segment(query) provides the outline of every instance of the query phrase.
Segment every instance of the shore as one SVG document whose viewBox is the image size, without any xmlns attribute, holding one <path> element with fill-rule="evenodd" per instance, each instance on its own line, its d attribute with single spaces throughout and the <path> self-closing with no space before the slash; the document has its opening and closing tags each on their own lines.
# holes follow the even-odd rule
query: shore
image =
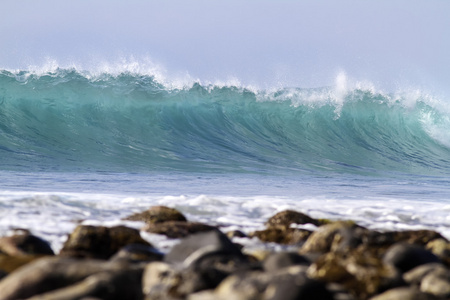
<svg viewBox="0 0 450 300">
<path fill-rule="evenodd" d="M 124 226 L 106 227 L 102 226 L 78 225 L 58 253 L 54 253 L 48 242 L 24 230 L 18 230 L 13 235 L 0 238 L 0 299 L 91 299 L 184 299 L 193 300 L 216 299 L 333 299 L 337 300 L 368 299 L 378 300 L 391 299 L 448 299 L 450 295 L 450 242 L 439 233 L 431 230 L 383 231 L 370 230 L 350 220 L 334 220 L 316 219 L 297 211 L 287 210 L 277 213 L 266 221 L 265 229 L 247 233 L 236 231 L 223 232 L 220 227 L 188 220 L 180 211 L 164 206 L 155 206 L 146 211 L 128 216 L 124 220 L 140 222 L 146 225 L 139 230 Z M 174 240 L 174 246 L 163 252 L 160 246 L 145 239 L 145 233 L 161 235 Z M 274 247 L 246 247 L 247 242 L 255 239 L 264 244 L 269 244 Z"/>
</svg>

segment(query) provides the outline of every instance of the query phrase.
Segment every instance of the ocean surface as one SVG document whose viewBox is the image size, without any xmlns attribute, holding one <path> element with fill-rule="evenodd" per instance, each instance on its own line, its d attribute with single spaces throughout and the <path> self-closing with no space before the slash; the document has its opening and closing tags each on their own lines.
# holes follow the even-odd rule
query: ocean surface
<svg viewBox="0 0 450 300">
<path fill-rule="evenodd" d="M 334 86 L 315 88 L 289 87 L 265 88 L 243 85 L 238 82 L 208 83 L 197 81 L 178 82 L 160 78 L 153 74 L 126 71 L 116 72 L 91 72 L 59 67 L 48 70 L 0 70 L 0 236 L 16 228 L 25 228 L 50 241 L 55 251 L 60 248 L 67 235 L 79 223 L 108 225 L 123 224 L 120 218 L 155 205 L 167 205 L 181 210 L 189 219 L 221 225 L 224 230 L 239 229 L 247 232 L 262 228 L 266 219 L 282 209 L 294 209 L 320 218 L 351 219 L 364 226 L 381 230 L 421 229 L 425 228 L 437 230 L 450 239 L 450 101 L 412 88 L 389 92 L 379 90 L 371 83 L 348 82 L 345 74 L 339 74 Z M 149 240 L 156 240 L 169 247 L 172 242 L 158 236 L 146 235 Z M 127 225 L 139 228 L 139 223 L 128 221 Z"/>
</svg>

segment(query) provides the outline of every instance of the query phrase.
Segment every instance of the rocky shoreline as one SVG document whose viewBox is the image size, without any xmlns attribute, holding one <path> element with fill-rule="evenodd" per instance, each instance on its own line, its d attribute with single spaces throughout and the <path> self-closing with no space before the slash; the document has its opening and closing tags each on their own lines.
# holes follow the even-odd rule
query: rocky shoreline
<svg viewBox="0 0 450 300">
<path fill-rule="evenodd" d="M 124 220 L 145 222 L 145 226 L 140 230 L 122 226 L 111 227 L 80 225 L 71 233 L 60 252 L 55 254 L 47 242 L 25 230 L 18 230 L 12 235 L 0 238 L 0 300 L 13 299 L 28 299 L 65 300 L 126 299 L 135 300 L 171 299 L 204 300 L 208 299 L 259 300 L 322 299 L 346 300 L 369 299 L 375 300 L 412 299 L 450 299 L 450 242 L 437 232 L 428 230 L 381 232 L 367 229 L 351 221 L 335 221 L 315 219 L 300 212 L 288 210 L 276 214 L 267 221 L 265 229 L 248 234 L 238 231 L 224 232 L 215 226 L 189 221 L 180 211 L 162 206 L 155 206 L 144 212 L 129 216 Z M 164 235 L 173 239 L 181 239 L 166 253 L 142 238 L 141 232 Z M 250 250 L 238 242 L 258 238 L 261 242 L 290 245 L 289 251 Z M 316 230 L 306 230 L 301 224 L 310 224 Z"/>
</svg>

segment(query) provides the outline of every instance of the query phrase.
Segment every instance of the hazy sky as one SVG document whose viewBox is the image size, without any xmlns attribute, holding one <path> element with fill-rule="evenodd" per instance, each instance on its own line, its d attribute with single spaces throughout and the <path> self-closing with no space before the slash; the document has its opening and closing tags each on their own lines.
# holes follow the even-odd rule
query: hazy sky
<svg viewBox="0 0 450 300">
<path fill-rule="evenodd" d="M 44 63 L 47 58 L 56 60 L 61 66 L 74 64 L 89 69 L 99 62 L 117 62 L 124 58 L 139 61 L 150 60 L 166 69 L 167 73 L 186 74 L 201 80 L 226 80 L 234 76 L 244 83 L 255 83 L 267 86 L 281 84 L 305 87 L 330 85 L 339 72 L 345 71 L 350 78 L 370 81 L 379 86 L 415 85 L 441 89 L 450 85 L 450 1 L 378 0 L 304 1 L 228 0 L 224 1 L 172 0 L 151 1 L 137 0 L 118 1 L 112 0 L 43 1 L 35 0 L 3 0 L 0 4 L 0 68 L 23 68 Z"/>
</svg>

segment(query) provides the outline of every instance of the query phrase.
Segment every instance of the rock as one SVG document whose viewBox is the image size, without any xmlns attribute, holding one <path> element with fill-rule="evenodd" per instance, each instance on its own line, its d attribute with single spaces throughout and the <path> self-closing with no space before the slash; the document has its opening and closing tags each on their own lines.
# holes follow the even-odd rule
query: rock
<svg viewBox="0 0 450 300">
<path fill-rule="evenodd" d="M 296 266 L 283 269 L 277 272 L 272 272 L 268 273 L 262 272 L 248 272 L 229 276 L 215 289 L 214 296 L 210 299 L 232 299 L 234 300 L 255 299 L 286 300 L 295 299 L 322 299 L 324 300 L 333 299 L 332 295 L 326 288 L 324 284 L 318 281 L 308 278 L 305 273 L 306 269 L 304 266 Z"/>
<path fill-rule="evenodd" d="M 18 269 L 0 281 L 0 300 L 23 299 L 71 285 L 86 278 L 91 275 L 102 272 L 112 272 L 121 270 L 127 268 L 127 264 L 115 262 L 107 262 L 102 260 L 88 259 L 78 259 L 54 256 L 38 259 Z"/>
<path fill-rule="evenodd" d="M 439 258 L 432 253 L 421 246 L 403 243 L 398 243 L 389 248 L 383 257 L 383 261 L 387 264 L 393 265 L 394 266 L 403 273 L 404 273 L 420 265 L 430 263 L 438 263 L 440 262 Z"/>
<path fill-rule="evenodd" d="M 450 266 L 450 243 L 446 240 L 442 238 L 438 238 L 431 241 L 426 245 L 426 249 L 431 251 L 433 253 L 438 257 L 448 266 Z"/>
<path fill-rule="evenodd" d="M 403 274 L 403 279 L 404 277 L 405 282 L 411 285 L 419 286 L 423 278 L 429 273 L 435 270 L 440 269 L 445 269 L 445 268 L 442 264 L 438 263 L 427 263 L 429 264 L 425 264 L 418 266 Z"/>
<path fill-rule="evenodd" d="M 305 224 L 309 223 L 319 227 L 322 224 L 318 220 L 314 219 L 307 215 L 296 211 L 290 210 L 286 210 L 280 212 L 269 218 L 266 224 L 268 228 L 274 227 L 275 228 L 281 227 L 282 228 L 289 228 L 291 224 Z"/>
<path fill-rule="evenodd" d="M 263 263 L 263 266 L 266 272 L 272 272 L 277 271 L 284 268 L 292 266 L 299 265 L 309 266 L 311 262 L 303 256 L 296 253 L 288 252 L 276 252 L 268 256 Z"/>
<path fill-rule="evenodd" d="M 420 289 L 422 292 L 430 294 L 447 299 L 450 297 L 450 270 L 443 268 L 438 268 L 425 275 L 420 284 Z"/>
<path fill-rule="evenodd" d="M 43 257 L 42 255 L 37 255 L 15 256 L 11 256 L 3 254 L 0 254 L 0 271 L 2 271 L 6 274 L 10 273 L 22 266 L 27 264 L 33 261 Z"/>
<path fill-rule="evenodd" d="M 137 244 L 150 245 L 149 243 L 142 239 L 138 230 L 122 226 L 110 227 L 82 225 L 78 225 L 70 235 L 68 239 L 65 243 L 60 253 L 62 256 L 94 258 L 103 259 L 108 259 L 120 249 L 129 244 Z"/>
<path fill-rule="evenodd" d="M 152 224 L 161 223 L 169 221 L 180 221 L 182 222 L 187 221 L 186 217 L 182 213 L 175 209 L 164 206 L 154 206 L 146 211 L 139 213 L 134 214 L 124 218 L 124 220 L 138 221 L 142 221 L 148 224 Z"/>
<path fill-rule="evenodd" d="M 417 230 L 415 231 L 405 231 L 383 232 L 381 233 L 373 231 L 371 232 L 368 240 L 368 244 L 374 246 L 381 246 L 385 245 L 390 246 L 396 243 L 402 242 L 411 244 L 415 244 L 423 246 L 432 241 L 436 239 L 444 239 L 438 232 L 427 230 Z"/>
<path fill-rule="evenodd" d="M 424 293 L 420 292 L 417 288 L 411 287 L 399 287 L 397 288 L 391 289 L 383 293 L 373 297 L 369 299 L 372 300 L 437 300 L 437 298 L 431 295 Z"/>
<path fill-rule="evenodd" d="M 143 288 L 146 299 L 156 299 L 183 298 L 190 294 L 198 292 L 203 290 L 215 288 L 223 279 L 239 270 L 252 268 L 246 256 L 243 255 L 238 247 L 231 242 L 222 232 L 215 230 L 208 232 L 190 235 L 172 248 L 170 252 L 164 257 L 164 262 L 156 262 L 148 264 L 144 272 L 143 282 Z"/>
<path fill-rule="evenodd" d="M 308 276 L 312 278 L 330 283 L 338 283 L 342 285 L 358 299 L 365 299 L 370 296 L 392 287 L 398 286 L 404 284 L 400 273 L 396 269 L 391 266 L 383 264 L 382 260 L 378 257 L 376 253 L 362 247 L 346 253 L 342 252 L 330 252 L 318 258 L 308 269 Z"/>
<path fill-rule="evenodd" d="M 263 230 L 254 232 L 249 234 L 249 237 L 256 237 L 264 242 L 271 242 L 280 244 L 284 244 L 293 245 L 302 243 L 307 240 L 307 238 L 311 235 L 311 231 L 299 229 L 291 228 L 284 228 L 281 227 L 277 228 L 270 228 Z"/>
<path fill-rule="evenodd" d="M 54 253 L 50 246 L 48 242 L 40 238 L 33 235 L 27 230 L 19 230 L 13 235 L 0 238 L 0 251 L 8 255 L 13 256 L 36 255 L 54 255 Z"/>
<path fill-rule="evenodd" d="M 188 266 L 203 257 L 212 254 L 217 254 L 234 255 L 244 257 L 239 248 L 229 240 L 227 236 L 218 230 L 213 230 L 208 232 L 193 234 L 182 240 L 179 244 L 175 245 L 165 257 L 165 261 L 172 264 L 181 264 Z"/>
<path fill-rule="evenodd" d="M 195 233 L 204 232 L 218 229 L 216 227 L 201 223 L 195 222 L 168 221 L 162 223 L 150 224 L 146 225 L 142 230 L 150 233 L 161 234 L 165 235 L 170 238 L 183 238 Z"/>
<path fill-rule="evenodd" d="M 161 261 L 165 255 L 163 253 L 149 245 L 137 244 L 129 244 L 124 247 L 113 256 L 110 260 L 113 261 L 125 261 L 133 263 L 140 262 L 146 262 Z"/>
<path fill-rule="evenodd" d="M 302 247 L 301 252 L 302 254 L 312 252 L 325 253 L 331 251 L 332 249 L 337 250 L 342 250 L 338 248 L 341 247 L 345 252 L 349 248 L 353 248 L 362 243 L 362 237 L 368 230 L 362 227 L 361 227 L 350 221 L 338 221 L 319 227 L 316 231 L 311 234 Z"/>
<path fill-rule="evenodd" d="M 130 300 L 142 300 L 142 286 L 141 282 L 143 269 L 139 268 L 116 270 L 110 272 L 103 272 L 91 275 L 85 279 L 70 286 L 42 294 L 29 298 L 29 300 L 51 300 L 74 299 L 85 299 L 88 297 L 97 297 L 98 299 L 109 300 L 121 300 L 125 299 Z"/>
</svg>

